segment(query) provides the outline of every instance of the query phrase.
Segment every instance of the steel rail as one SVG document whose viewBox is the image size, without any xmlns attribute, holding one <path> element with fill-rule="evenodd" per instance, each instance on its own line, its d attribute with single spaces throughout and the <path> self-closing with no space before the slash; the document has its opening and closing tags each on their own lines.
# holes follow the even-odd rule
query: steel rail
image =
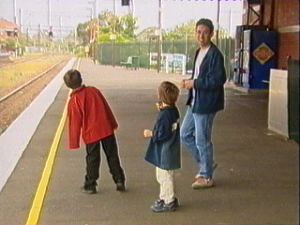
<svg viewBox="0 0 300 225">
<path fill-rule="evenodd" d="M 39 56 L 35 56 L 29 59 L 19 59 L 16 61 L 12 61 L 9 63 L 2 64 L 2 66 L 0 63 L 0 68 L 2 68 L 15 65 L 18 64 L 24 63 L 25 62 L 29 62 L 33 61 L 37 59 L 41 59 L 49 56 L 45 56 L 45 55 L 41 57 Z"/>
<path fill-rule="evenodd" d="M 56 64 L 55 64 L 45 71 L 41 73 L 27 82 L 15 89 L 6 95 L 1 98 L 0 99 L 0 103 L 5 101 L 5 100 L 9 98 L 18 92 L 31 84 L 35 81 L 37 80 L 49 72 L 53 69 L 58 65 L 64 61 L 65 60 L 61 60 L 61 61 Z"/>
</svg>

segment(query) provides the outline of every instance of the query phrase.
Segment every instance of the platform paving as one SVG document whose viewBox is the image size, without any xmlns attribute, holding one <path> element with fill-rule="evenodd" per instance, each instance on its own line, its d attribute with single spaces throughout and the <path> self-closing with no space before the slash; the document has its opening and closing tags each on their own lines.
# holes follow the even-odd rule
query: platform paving
<svg viewBox="0 0 300 225">
<path fill-rule="evenodd" d="M 114 184 L 109 173 L 104 154 L 102 154 L 101 177 L 99 183 L 99 193 L 91 196 L 80 192 L 85 172 L 85 154 L 84 147 L 77 151 L 66 151 L 67 142 L 66 129 L 64 130 L 53 169 L 53 173 L 48 187 L 40 217 L 39 224 L 51 225 L 58 224 L 100 224 L 115 225 L 204 224 L 299 224 L 299 145 L 293 141 L 285 139 L 267 129 L 268 97 L 266 92 L 243 93 L 230 87 L 226 88 L 226 109 L 217 115 L 213 135 L 215 158 L 218 164 L 215 175 L 216 187 L 204 190 L 193 190 L 191 186 L 196 170 L 196 166 L 186 149 L 182 148 L 182 169 L 176 172 L 176 191 L 181 205 L 176 212 L 157 214 L 151 212 L 150 205 L 158 197 L 159 187 L 155 179 L 155 168 L 143 160 L 148 140 L 143 138 L 143 128 L 152 128 L 157 114 L 155 106 L 157 85 L 164 80 L 169 80 L 178 84 L 183 77 L 182 75 L 166 74 L 142 69 L 134 70 L 115 67 L 97 65 L 86 59 L 81 62 L 80 68 L 85 84 L 95 86 L 101 90 L 110 104 L 119 123 L 117 135 L 121 159 L 126 175 L 127 192 L 123 193 L 116 192 Z M 55 131 L 58 125 L 68 94 L 67 88 L 62 86 L 55 101 L 45 115 L 13 173 L 0 194 L 0 224 L 25 224 Z M 185 111 L 186 92 L 182 91 L 178 105 L 183 119 Z"/>
</svg>

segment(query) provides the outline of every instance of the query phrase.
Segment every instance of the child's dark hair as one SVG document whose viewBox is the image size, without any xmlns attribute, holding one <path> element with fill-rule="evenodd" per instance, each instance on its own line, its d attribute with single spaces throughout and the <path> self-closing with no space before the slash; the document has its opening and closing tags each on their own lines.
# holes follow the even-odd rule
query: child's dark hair
<svg viewBox="0 0 300 225">
<path fill-rule="evenodd" d="M 68 87 L 72 89 L 75 89 L 81 86 L 82 84 L 82 80 L 81 75 L 79 71 L 75 69 L 70 69 L 72 70 L 67 71 L 64 76 L 64 78 L 63 78 L 66 85 Z"/>
<path fill-rule="evenodd" d="M 211 20 L 209 19 L 203 18 L 199 20 L 198 20 L 196 24 L 196 29 L 199 25 L 203 25 L 208 27 L 209 28 L 211 33 L 214 31 L 214 26 Z"/>
<path fill-rule="evenodd" d="M 178 98 L 180 91 L 178 87 L 174 84 L 168 81 L 163 81 L 158 88 L 158 94 L 159 100 L 169 105 L 170 105 L 174 106 Z"/>
</svg>

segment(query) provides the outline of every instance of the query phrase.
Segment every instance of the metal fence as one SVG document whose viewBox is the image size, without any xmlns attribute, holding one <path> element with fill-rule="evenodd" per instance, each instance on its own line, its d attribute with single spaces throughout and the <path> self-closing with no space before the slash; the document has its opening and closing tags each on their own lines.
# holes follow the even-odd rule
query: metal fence
<svg viewBox="0 0 300 225">
<path fill-rule="evenodd" d="M 125 64 L 130 57 L 134 57 L 139 59 L 135 63 L 134 67 L 152 69 L 158 69 L 150 65 L 150 53 L 158 52 L 158 46 L 157 40 L 150 38 L 148 42 L 140 42 L 121 44 L 117 44 L 113 42 L 100 44 L 96 46 L 94 55 L 95 59 L 101 64 L 106 65 L 120 66 Z M 186 71 L 191 71 L 193 68 L 193 63 L 195 51 L 197 48 L 197 43 L 193 40 L 185 40 L 181 41 L 163 41 L 161 47 L 162 49 L 162 53 L 178 54 L 182 54 L 186 55 Z M 231 60 L 233 57 L 233 48 L 234 46 L 232 38 L 220 38 L 218 44 L 220 49 L 224 55 L 225 62 L 225 66 L 228 79 L 231 75 L 232 71 Z"/>
</svg>

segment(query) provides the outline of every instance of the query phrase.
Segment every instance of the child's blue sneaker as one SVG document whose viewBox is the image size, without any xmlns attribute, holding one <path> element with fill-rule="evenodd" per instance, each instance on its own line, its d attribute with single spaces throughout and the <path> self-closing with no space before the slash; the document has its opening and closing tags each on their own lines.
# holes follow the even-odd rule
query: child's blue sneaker
<svg viewBox="0 0 300 225">
<path fill-rule="evenodd" d="M 155 200 L 155 201 L 153 206 L 157 207 L 164 204 L 164 200 L 160 199 L 159 199 Z"/>
<path fill-rule="evenodd" d="M 151 210 L 154 212 L 158 212 L 156 213 L 163 212 L 170 212 L 175 211 L 178 206 L 179 208 L 179 203 L 177 198 L 175 198 L 172 202 L 167 204 L 162 200 L 156 200 L 154 204 L 154 205 L 151 206 Z"/>
</svg>

